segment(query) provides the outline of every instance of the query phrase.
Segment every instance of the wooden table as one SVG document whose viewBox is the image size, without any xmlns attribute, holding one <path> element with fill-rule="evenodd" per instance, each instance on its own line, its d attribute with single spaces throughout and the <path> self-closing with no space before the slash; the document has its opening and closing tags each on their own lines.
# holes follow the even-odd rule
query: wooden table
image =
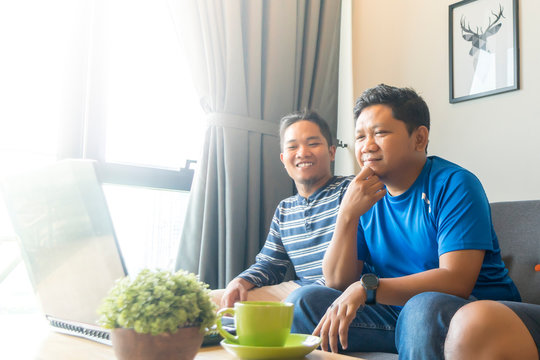
<svg viewBox="0 0 540 360">
<path fill-rule="evenodd" d="M 63 360 L 73 359 L 84 360 L 116 360 L 112 347 L 82 338 L 57 333 L 50 328 L 44 319 L 13 317 L 0 316 L 0 359 Z M 196 360 L 237 360 L 238 358 L 230 354 L 220 346 L 203 347 L 196 356 Z M 358 359 L 346 355 L 329 353 L 318 350 L 314 350 L 303 359 L 306 360 L 347 360 Z"/>
</svg>

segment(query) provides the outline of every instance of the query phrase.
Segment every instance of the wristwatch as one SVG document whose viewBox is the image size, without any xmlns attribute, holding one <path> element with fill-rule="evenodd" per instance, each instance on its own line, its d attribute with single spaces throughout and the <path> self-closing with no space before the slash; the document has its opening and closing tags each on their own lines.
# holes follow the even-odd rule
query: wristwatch
<svg viewBox="0 0 540 360">
<path fill-rule="evenodd" d="M 379 280 L 378 276 L 372 273 L 368 273 L 363 275 L 360 280 L 361 285 L 366 289 L 366 293 L 367 297 L 366 300 L 366 304 L 370 305 L 376 303 L 376 290 L 379 284 Z"/>
</svg>

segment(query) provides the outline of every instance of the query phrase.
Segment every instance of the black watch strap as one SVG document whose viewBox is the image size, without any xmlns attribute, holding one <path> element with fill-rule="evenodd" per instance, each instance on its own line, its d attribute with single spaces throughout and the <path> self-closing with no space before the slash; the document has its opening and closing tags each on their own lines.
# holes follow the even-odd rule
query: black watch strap
<svg viewBox="0 0 540 360">
<path fill-rule="evenodd" d="M 368 274 L 364 274 L 360 280 L 363 287 L 365 288 L 366 292 L 366 304 L 371 305 L 376 303 L 376 291 L 378 287 L 379 282 L 379 278 L 374 274 L 370 273 Z"/>
<path fill-rule="evenodd" d="M 376 289 L 367 289 L 366 287 L 366 293 L 367 297 L 366 300 L 366 304 L 371 305 L 376 303 Z"/>
</svg>

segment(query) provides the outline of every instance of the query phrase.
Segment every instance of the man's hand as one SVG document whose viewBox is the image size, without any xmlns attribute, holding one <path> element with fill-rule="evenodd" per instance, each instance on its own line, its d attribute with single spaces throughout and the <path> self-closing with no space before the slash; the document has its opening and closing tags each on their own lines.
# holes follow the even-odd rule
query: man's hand
<svg viewBox="0 0 540 360">
<path fill-rule="evenodd" d="M 241 278 L 235 278 L 228 284 L 223 295 L 221 301 L 220 308 L 233 307 L 235 302 L 240 301 L 247 301 L 247 292 L 255 286 L 246 280 Z"/>
<path fill-rule="evenodd" d="M 315 329 L 313 335 L 321 337 L 321 349 L 328 352 L 328 344 L 332 352 L 338 352 L 338 337 L 344 351 L 348 346 L 348 330 L 350 325 L 356 316 L 357 310 L 365 304 L 366 298 L 366 294 L 365 290 L 359 281 L 357 281 L 349 286 L 333 303 L 327 310 L 325 314 Z"/>
<path fill-rule="evenodd" d="M 386 195 L 386 190 L 383 183 L 370 167 L 364 167 L 351 182 L 345 194 L 340 207 L 341 211 L 350 215 L 352 218 L 357 219 L 369 210 L 372 206 Z"/>
</svg>

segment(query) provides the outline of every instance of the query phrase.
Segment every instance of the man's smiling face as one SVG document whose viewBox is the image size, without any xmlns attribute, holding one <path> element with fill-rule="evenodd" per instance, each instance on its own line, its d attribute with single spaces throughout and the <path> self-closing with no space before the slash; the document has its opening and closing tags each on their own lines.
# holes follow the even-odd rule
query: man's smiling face
<svg viewBox="0 0 540 360">
<path fill-rule="evenodd" d="M 310 121 L 302 120 L 291 124 L 285 131 L 283 137 L 283 149 L 280 157 L 289 175 L 295 182 L 300 195 L 307 197 L 320 187 L 324 185 L 332 176 L 330 167 L 335 155 L 335 146 L 329 146 L 318 125 Z"/>
</svg>

